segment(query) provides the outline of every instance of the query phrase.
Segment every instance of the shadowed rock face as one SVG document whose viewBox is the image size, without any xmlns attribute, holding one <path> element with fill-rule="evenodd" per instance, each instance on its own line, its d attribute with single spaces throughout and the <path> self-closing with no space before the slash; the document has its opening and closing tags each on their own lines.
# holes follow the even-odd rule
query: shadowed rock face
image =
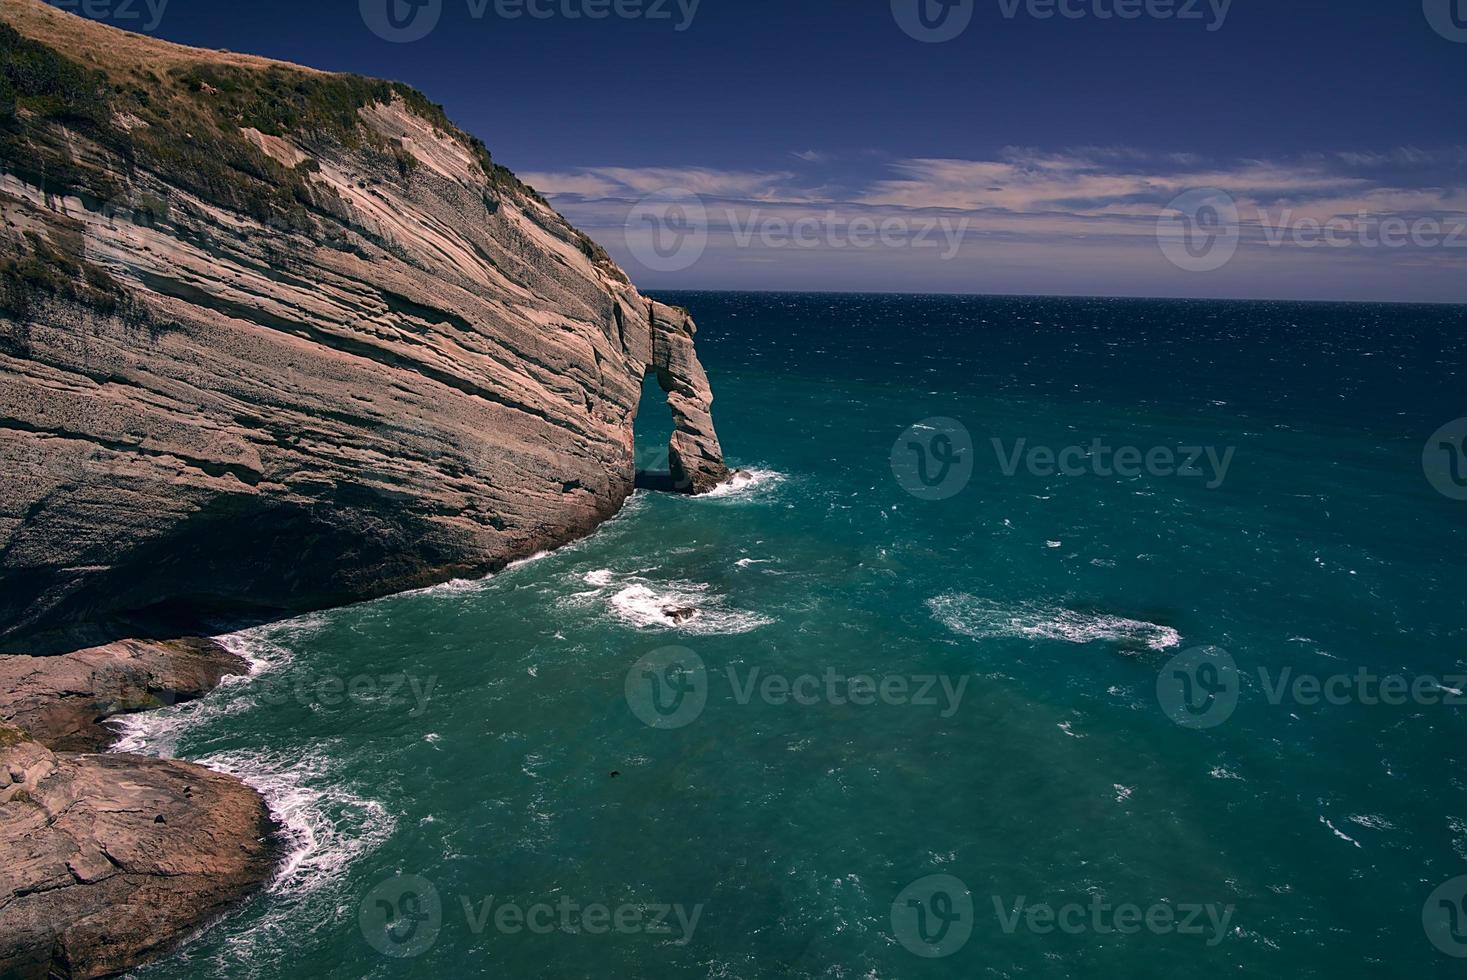
<svg viewBox="0 0 1467 980">
<path fill-rule="evenodd" d="M 19 33 L 5 43 L 68 79 L 65 109 L 18 91 L 14 113 L 0 112 L 0 448 L 0 650 L 43 653 L 111 640 L 165 623 L 176 636 L 208 615 L 316 609 L 493 570 L 514 559 L 583 535 L 618 510 L 634 486 L 633 426 L 643 377 L 655 370 L 673 409 L 672 465 L 678 484 L 701 493 L 727 477 L 710 414 L 711 393 L 694 348 L 689 314 L 643 298 L 604 254 L 410 89 L 129 36 L 29 0 L 6 0 L 0 18 Z"/>
</svg>

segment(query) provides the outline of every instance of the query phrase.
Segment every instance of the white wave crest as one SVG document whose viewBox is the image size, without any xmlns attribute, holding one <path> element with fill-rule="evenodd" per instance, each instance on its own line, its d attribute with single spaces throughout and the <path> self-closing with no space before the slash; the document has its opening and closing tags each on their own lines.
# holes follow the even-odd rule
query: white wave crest
<svg viewBox="0 0 1467 980">
<path fill-rule="evenodd" d="M 319 615 L 313 614 L 292 620 L 214 637 L 220 645 L 246 662 L 248 674 L 224 676 L 217 688 L 201 699 L 151 711 L 115 717 L 106 723 L 119 734 L 108 751 L 171 758 L 177 754 L 180 742 L 187 734 L 216 719 L 249 710 L 255 703 L 249 695 L 249 683 L 263 674 L 281 669 L 294 657 L 288 644 L 318 630 L 325 620 Z"/>
<path fill-rule="evenodd" d="M 787 479 L 785 474 L 769 469 L 756 468 L 735 471 L 728 480 L 694 499 L 702 500 L 732 498 L 758 498 L 766 495 Z"/>
<path fill-rule="evenodd" d="M 926 602 L 935 619 L 953 632 L 975 639 L 1014 637 L 1053 640 L 1080 644 L 1098 641 L 1128 644 L 1143 644 L 1152 650 L 1163 651 L 1180 645 L 1181 637 L 1177 630 L 1163 625 L 1107 614 L 1082 613 L 1074 610 L 1026 604 L 1012 606 L 962 593 L 952 593 L 931 598 Z"/>
<path fill-rule="evenodd" d="M 682 581 L 658 582 L 636 575 L 618 576 L 609 569 L 598 569 L 585 575 L 584 580 L 594 589 L 563 597 L 562 604 L 578 607 L 600 603 L 612 617 L 637 629 L 669 629 L 696 635 L 723 635 L 744 633 L 772 623 L 772 619 L 755 612 L 730 608 L 726 597 L 714 592 L 709 584 Z"/>
<path fill-rule="evenodd" d="M 395 830 L 395 820 L 383 804 L 356 794 L 341 778 L 328 748 L 299 751 L 240 751 L 219 753 L 198 760 L 199 765 L 235 778 L 261 793 L 291 849 L 269 890 L 273 893 L 288 896 L 309 895 L 340 880 L 351 861 L 378 848 Z"/>
<path fill-rule="evenodd" d="M 641 583 L 634 583 L 613 594 L 608 605 L 618 618 L 638 628 L 668 628 L 699 635 L 720 635 L 744 633 L 772 623 L 772 619 L 753 612 L 728 608 L 724 597 L 711 594 L 707 585 L 699 583 L 670 583 L 662 587 Z"/>
</svg>

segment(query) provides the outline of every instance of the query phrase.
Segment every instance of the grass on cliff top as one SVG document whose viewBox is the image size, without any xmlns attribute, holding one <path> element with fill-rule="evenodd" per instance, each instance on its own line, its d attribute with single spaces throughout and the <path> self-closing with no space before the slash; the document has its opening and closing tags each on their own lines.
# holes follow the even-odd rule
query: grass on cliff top
<svg viewBox="0 0 1467 980">
<path fill-rule="evenodd" d="M 79 196 L 89 208 L 104 208 L 126 193 L 112 168 L 76 154 L 62 127 L 89 138 L 121 160 L 123 171 L 142 167 L 206 201 L 282 229 L 316 232 L 318 215 L 340 215 L 341 204 L 334 191 L 312 179 L 312 166 L 285 167 L 243 136 L 245 127 L 310 144 L 335 144 L 380 158 L 385 169 L 407 179 L 419 163 L 399 140 L 387 140 L 361 122 L 359 109 L 400 98 L 410 110 L 472 151 L 487 177 L 486 203 L 494 210 L 500 196 L 531 198 L 551 211 L 545 199 L 493 160 L 484 142 L 455 128 L 444 109 L 407 85 L 346 74 L 332 74 L 252 57 L 187 48 L 120 31 L 60 13 L 35 0 L 8 0 L 0 15 L 0 165 L 49 192 Z M 571 232 L 580 251 L 609 274 L 626 281 L 604 249 L 581 232 Z"/>
<path fill-rule="evenodd" d="M 361 122 L 357 111 L 374 103 L 391 103 L 396 97 L 438 130 L 460 141 L 476 156 L 493 190 L 540 198 L 505 168 L 495 164 L 483 142 L 454 128 L 443 108 L 407 85 L 346 74 L 328 74 L 281 63 L 177 47 L 35 8 L 29 1 L 5 9 L 0 25 L 0 153 L 7 168 L 48 180 L 48 189 L 107 201 L 116 184 L 37 136 L 41 127 L 57 123 L 77 130 L 128 162 L 155 168 L 167 179 L 211 202 L 294 227 L 301 223 L 302 211 L 314 205 L 308 173 L 283 167 L 244 138 L 239 129 L 252 127 L 270 135 L 339 143 L 348 149 L 378 152 L 405 177 L 417 164 L 399 142 L 384 140 Z M 83 63 L 58 49 L 76 50 L 76 33 L 87 35 L 106 30 L 102 59 L 89 51 Z M 19 30 L 9 20 L 29 29 L 55 27 L 44 42 Z"/>
</svg>

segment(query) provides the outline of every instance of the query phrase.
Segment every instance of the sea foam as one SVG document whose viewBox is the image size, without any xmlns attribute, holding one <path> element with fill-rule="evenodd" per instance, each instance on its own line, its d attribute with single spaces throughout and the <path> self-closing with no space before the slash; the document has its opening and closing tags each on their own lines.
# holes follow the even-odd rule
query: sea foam
<svg viewBox="0 0 1467 980">
<path fill-rule="evenodd" d="M 1115 615 L 1082 612 L 1033 604 L 1008 605 L 962 593 L 949 593 L 929 599 L 927 604 L 934 618 L 955 633 L 975 639 L 1011 637 L 1052 640 L 1080 644 L 1098 641 L 1126 644 L 1143 644 L 1152 650 L 1163 651 L 1179 645 L 1181 638 L 1177 630 L 1162 625 Z"/>
<path fill-rule="evenodd" d="M 764 497 L 787 479 L 786 474 L 770 469 L 754 468 L 745 470 L 738 470 L 728 480 L 696 498 L 698 500 L 712 500 L 733 498 L 748 499 L 758 499 Z"/>
<path fill-rule="evenodd" d="M 755 612 L 731 608 L 726 597 L 715 592 L 709 584 L 683 581 L 655 581 L 636 574 L 619 576 L 610 569 L 600 569 L 584 574 L 583 580 L 594 589 L 568 596 L 561 600 L 564 605 L 579 606 L 599 604 L 612 618 L 638 629 L 668 629 L 695 635 L 727 635 L 744 633 L 771 624 L 775 620 Z"/>
</svg>

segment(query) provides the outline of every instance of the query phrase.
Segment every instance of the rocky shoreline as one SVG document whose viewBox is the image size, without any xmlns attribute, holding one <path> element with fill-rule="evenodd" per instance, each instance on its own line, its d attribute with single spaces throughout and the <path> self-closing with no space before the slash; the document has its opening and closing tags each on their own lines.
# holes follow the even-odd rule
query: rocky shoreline
<svg viewBox="0 0 1467 980">
<path fill-rule="evenodd" d="M 204 696 L 226 675 L 247 673 L 247 664 L 211 640 L 125 641 L 55 657 L 0 656 L 0 976 L 19 980 L 113 976 L 167 953 L 270 880 L 282 851 L 277 827 L 259 793 L 233 779 L 187 762 L 99 752 L 116 737 L 104 724 L 108 718 Z"/>
</svg>

